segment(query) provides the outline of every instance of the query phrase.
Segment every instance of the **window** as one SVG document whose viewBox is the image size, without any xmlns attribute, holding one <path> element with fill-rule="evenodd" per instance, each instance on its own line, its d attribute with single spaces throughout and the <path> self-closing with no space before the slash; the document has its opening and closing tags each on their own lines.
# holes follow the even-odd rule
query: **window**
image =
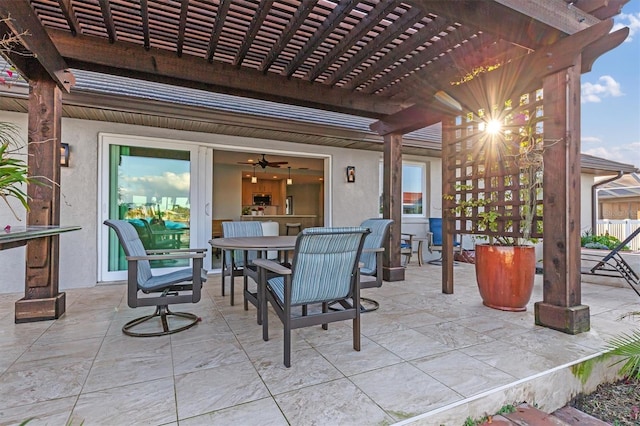
<svg viewBox="0 0 640 426">
<path fill-rule="evenodd" d="M 402 213 L 403 217 L 425 217 L 426 199 L 426 163 L 404 161 L 402 171 Z M 382 212 L 382 198 L 383 176 L 383 161 L 380 164 L 380 212 Z"/>
</svg>

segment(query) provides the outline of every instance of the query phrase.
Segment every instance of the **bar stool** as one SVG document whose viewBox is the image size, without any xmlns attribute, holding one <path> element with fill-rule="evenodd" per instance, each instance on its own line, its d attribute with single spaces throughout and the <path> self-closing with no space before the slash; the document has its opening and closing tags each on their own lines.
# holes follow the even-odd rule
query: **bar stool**
<svg viewBox="0 0 640 426">
<path fill-rule="evenodd" d="M 297 228 L 297 232 L 293 234 L 296 235 L 302 230 L 301 223 L 287 223 L 285 224 L 286 228 L 286 235 L 289 235 L 290 228 L 294 232 Z"/>
</svg>

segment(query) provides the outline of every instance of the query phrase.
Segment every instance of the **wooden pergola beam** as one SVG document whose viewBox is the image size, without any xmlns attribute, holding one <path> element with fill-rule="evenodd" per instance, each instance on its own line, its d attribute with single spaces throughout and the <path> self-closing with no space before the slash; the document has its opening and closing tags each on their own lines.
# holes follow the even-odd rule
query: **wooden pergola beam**
<svg viewBox="0 0 640 426">
<path fill-rule="evenodd" d="M 488 87 L 496 86 L 490 81 L 498 81 L 502 83 L 501 90 L 508 94 L 524 92 L 540 83 L 544 77 L 572 66 L 572 57 L 584 50 L 588 52 L 589 69 L 594 60 L 602 54 L 616 46 L 625 39 L 629 29 L 622 29 L 614 33 L 607 35 L 614 24 L 611 19 L 599 23 L 587 29 L 559 41 L 553 45 L 530 54 L 490 72 L 478 76 L 467 83 L 454 86 L 433 87 L 433 96 L 440 91 L 462 104 L 465 109 L 473 111 L 478 109 Z M 387 117 L 371 125 L 371 129 L 381 134 L 396 132 L 409 132 L 437 123 L 434 119 L 442 117 L 422 105 L 415 105 L 402 111 Z M 493 95 L 497 98 L 506 98 L 497 92 Z M 433 101 L 426 105 L 438 106 Z M 505 76 L 518 76 L 518 78 L 509 78 Z"/>
<path fill-rule="evenodd" d="M 287 103 L 376 118 L 399 111 L 409 105 L 379 97 L 374 97 L 296 79 L 290 79 L 271 73 L 264 74 L 257 70 L 238 69 L 232 65 L 219 63 L 210 64 L 207 60 L 189 56 L 180 58 L 168 51 L 152 48 L 148 51 L 135 44 L 123 42 L 109 43 L 105 40 L 93 37 L 79 36 L 73 37 L 69 33 L 60 31 L 50 31 L 50 35 L 61 54 L 72 66 L 82 69 L 144 79 L 175 85 L 270 100 L 283 103 Z"/>
<path fill-rule="evenodd" d="M 31 79 L 38 72 L 34 69 L 35 61 L 39 63 L 60 88 L 68 92 L 75 83 L 75 79 L 72 73 L 67 70 L 69 68 L 44 29 L 34 11 L 26 0 L 14 0 L 10 2 L 0 2 L 0 18 L 8 18 L 5 22 L 7 28 L 19 39 L 21 43 L 32 55 L 35 60 L 18 61 L 14 64 L 25 79 Z"/>
</svg>

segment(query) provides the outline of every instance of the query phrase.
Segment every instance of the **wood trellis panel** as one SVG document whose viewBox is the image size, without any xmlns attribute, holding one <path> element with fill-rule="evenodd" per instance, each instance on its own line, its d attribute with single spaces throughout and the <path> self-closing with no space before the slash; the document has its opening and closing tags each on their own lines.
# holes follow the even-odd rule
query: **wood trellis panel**
<svg viewBox="0 0 640 426">
<path fill-rule="evenodd" d="M 544 144 L 543 133 L 544 129 L 543 98 L 542 88 L 506 100 L 503 104 L 475 110 L 459 116 L 450 118 L 444 129 L 446 133 L 443 143 L 443 192 L 443 212 L 450 234 L 476 234 L 502 238 L 523 238 L 521 227 L 523 215 L 528 212 L 526 197 L 535 197 L 533 225 L 530 238 L 542 238 L 542 170 L 530 174 L 522 164 L 521 155 L 526 148 L 522 146 L 524 133 L 529 131 L 532 137 L 528 139 L 533 145 L 533 152 L 541 161 Z M 493 229 L 488 229 L 482 218 L 491 212 L 497 216 Z M 499 122 L 502 128 L 498 134 L 492 135 L 486 129 L 493 120 Z"/>
</svg>

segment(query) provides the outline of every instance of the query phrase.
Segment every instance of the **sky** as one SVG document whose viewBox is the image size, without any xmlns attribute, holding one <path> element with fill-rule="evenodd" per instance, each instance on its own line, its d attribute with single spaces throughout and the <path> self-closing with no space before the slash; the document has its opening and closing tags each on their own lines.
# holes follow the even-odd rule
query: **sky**
<svg viewBox="0 0 640 426">
<path fill-rule="evenodd" d="M 632 164 L 640 169 L 640 0 L 631 0 L 623 8 L 621 13 L 615 17 L 614 31 L 622 27 L 629 27 L 630 31 L 629 36 L 621 45 L 599 57 L 595 62 L 591 71 L 581 75 L 581 152 L 603 158 L 628 164 Z"/>
</svg>

